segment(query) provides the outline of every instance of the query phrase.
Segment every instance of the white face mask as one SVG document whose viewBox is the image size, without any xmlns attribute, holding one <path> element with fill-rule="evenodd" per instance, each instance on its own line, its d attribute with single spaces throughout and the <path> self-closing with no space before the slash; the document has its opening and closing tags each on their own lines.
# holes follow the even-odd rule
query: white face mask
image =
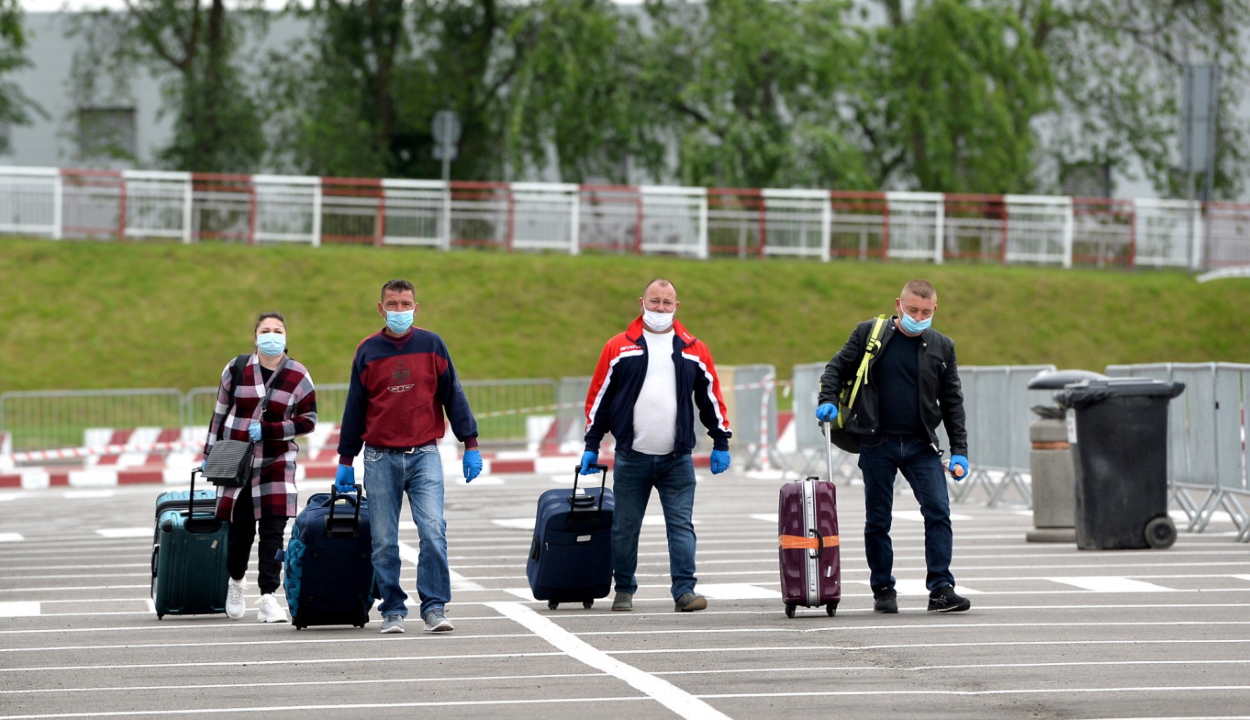
<svg viewBox="0 0 1250 720">
<path fill-rule="evenodd" d="M 653 332 L 663 333 L 670 330 L 676 313 L 667 313 L 644 310 L 643 314 L 644 324 Z"/>
</svg>

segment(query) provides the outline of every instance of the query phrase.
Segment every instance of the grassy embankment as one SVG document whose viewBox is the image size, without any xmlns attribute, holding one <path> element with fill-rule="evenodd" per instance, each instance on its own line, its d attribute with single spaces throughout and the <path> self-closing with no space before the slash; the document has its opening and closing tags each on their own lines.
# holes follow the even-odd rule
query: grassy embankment
<svg viewBox="0 0 1250 720">
<path fill-rule="evenodd" d="M 254 318 L 258 312 L 277 308 L 287 315 L 292 355 L 307 365 L 318 383 L 345 383 L 355 343 L 382 324 L 375 311 L 379 286 L 390 277 L 407 277 L 418 287 L 418 324 L 445 337 L 463 379 L 559 377 L 590 374 L 603 342 L 637 314 L 637 299 L 646 280 L 659 275 L 675 282 L 682 305 L 678 318 L 711 346 L 718 364 L 774 363 L 783 379 L 795 363 L 825 361 L 837 350 L 856 321 L 889 310 L 903 283 L 916 276 L 932 279 L 940 293 L 935 326 L 956 339 L 961 365 L 1038 363 L 1098 370 L 1110 363 L 1170 361 L 1245 361 L 1250 359 L 1250 280 L 1227 280 L 1198 285 L 1188 273 L 1168 271 L 1073 270 L 967 265 L 792 261 L 688 260 L 662 257 L 570 256 L 366 247 L 255 247 L 2 239 L 0 243 L 0 390 L 172 387 L 181 389 L 214 384 L 223 365 L 236 353 L 249 351 Z"/>
</svg>

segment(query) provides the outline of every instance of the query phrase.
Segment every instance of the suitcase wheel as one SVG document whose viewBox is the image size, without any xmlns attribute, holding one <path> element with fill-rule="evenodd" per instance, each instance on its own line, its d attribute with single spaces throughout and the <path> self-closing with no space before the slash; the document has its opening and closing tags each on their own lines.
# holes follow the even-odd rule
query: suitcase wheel
<svg viewBox="0 0 1250 720">
<path fill-rule="evenodd" d="M 556 610 L 560 604 L 558 602 L 553 600 L 549 600 L 547 604 L 550 610 Z"/>
<path fill-rule="evenodd" d="M 585 609 L 589 609 L 593 608 L 594 600 L 589 600 L 583 601 L 583 606 Z"/>
<path fill-rule="evenodd" d="M 838 603 L 834 602 L 826 604 L 826 611 L 828 616 L 833 616 L 835 615 Z"/>
<path fill-rule="evenodd" d="M 794 603 L 786 603 L 785 608 L 785 613 L 788 618 L 795 618 L 796 604 Z"/>
</svg>

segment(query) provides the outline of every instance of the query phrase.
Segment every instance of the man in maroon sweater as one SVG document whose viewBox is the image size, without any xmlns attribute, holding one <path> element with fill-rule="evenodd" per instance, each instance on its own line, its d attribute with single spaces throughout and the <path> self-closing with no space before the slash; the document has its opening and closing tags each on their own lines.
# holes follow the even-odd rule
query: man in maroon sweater
<svg viewBox="0 0 1250 720">
<path fill-rule="evenodd" d="M 420 536 L 417 587 L 425 632 L 448 632 L 454 630 L 443 609 L 450 600 L 450 571 L 447 555 L 442 462 L 437 445 L 445 430 L 444 411 L 456 438 L 465 444 L 463 471 L 466 482 L 476 478 L 482 468 L 476 423 L 443 340 L 434 333 L 412 326 L 417 306 L 413 284 L 397 278 L 384 284 L 377 312 L 386 320 L 385 328 L 363 340 L 356 350 L 342 422 L 338 452 L 341 457 L 334 484 L 342 491 L 353 491 L 355 456 L 364 448 L 364 481 L 370 508 L 373 567 L 381 597 L 382 633 L 403 633 L 407 595 L 400 586 L 401 560 L 398 547 L 398 523 L 405 493 Z"/>
</svg>

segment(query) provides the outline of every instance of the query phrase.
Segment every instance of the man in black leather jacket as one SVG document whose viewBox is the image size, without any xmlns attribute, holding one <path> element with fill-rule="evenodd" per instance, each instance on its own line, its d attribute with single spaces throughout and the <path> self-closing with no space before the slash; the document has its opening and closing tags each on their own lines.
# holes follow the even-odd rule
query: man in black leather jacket
<svg viewBox="0 0 1250 720">
<path fill-rule="evenodd" d="M 963 399 L 953 340 L 929 327 L 938 302 L 934 285 L 919 279 L 908 282 L 895 302 L 897 314 L 885 326 L 880 349 L 876 352 L 849 416 L 843 419 L 843 427 L 861 438 L 859 466 L 865 481 L 865 547 L 876 613 L 897 613 L 891 529 L 894 479 L 899 472 L 910 482 L 924 518 L 929 611 L 948 612 L 969 610 L 971 602 L 955 593 L 954 578 L 950 571 L 953 543 L 948 494 L 936 429 L 943 422 L 951 445 L 950 473 L 959 481 L 968 476 L 967 437 Z M 874 322 L 861 322 L 823 372 L 816 416 L 824 423 L 836 419 L 838 410 L 837 395 L 843 382 L 856 376 Z"/>
</svg>

